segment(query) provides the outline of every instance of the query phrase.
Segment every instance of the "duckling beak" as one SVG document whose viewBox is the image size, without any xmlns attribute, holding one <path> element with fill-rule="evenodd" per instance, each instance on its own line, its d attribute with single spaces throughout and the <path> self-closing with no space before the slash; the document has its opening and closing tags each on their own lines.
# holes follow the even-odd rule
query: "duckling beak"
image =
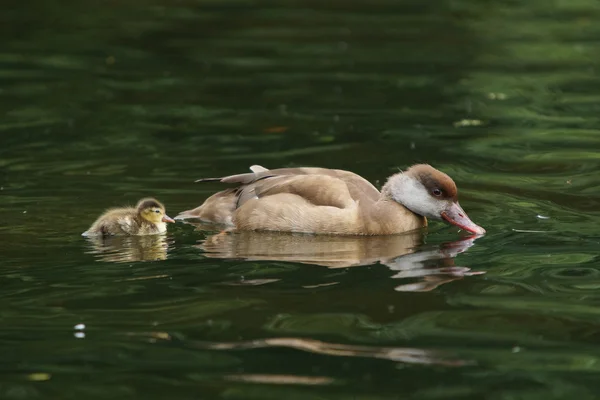
<svg viewBox="0 0 600 400">
<path fill-rule="evenodd" d="M 175 220 L 174 220 L 167 215 L 165 214 L 162 219 L 162 223 L 163 222 L 175 223 Z"/>
<path fill-rule="evenodd" d="M 481 235 L 486 233 L 485 229 L 479 226 L 472 222 L 466 213 L 461 207 L 458 202 L 453 202 L 448 209 L 441 213 L 441 217 L 448 222 L 453 225 L 457 226 L 462 229 L 475 234 Z"/>
</svg>

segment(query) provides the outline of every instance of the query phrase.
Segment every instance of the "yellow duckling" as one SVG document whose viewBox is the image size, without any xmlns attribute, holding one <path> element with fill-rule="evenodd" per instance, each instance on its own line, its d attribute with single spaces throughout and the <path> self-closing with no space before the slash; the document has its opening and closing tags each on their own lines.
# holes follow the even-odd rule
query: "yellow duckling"
<svg viewBox="0 0 600 400">
<path fill-rule="evenodd" d="M 163 233 L 167 231 L 166 222 L 175 223 L 173 219 L 166 215 L 165 207 L 160 202 L 153 198 L 145 198 L 140 200 L 135 208 L 128 207 L 124 208 L 116 208 L 110 209 L 100 216 L 82 236 L 90 236 L 131 235 L 147 235 Z"/>
</svg>

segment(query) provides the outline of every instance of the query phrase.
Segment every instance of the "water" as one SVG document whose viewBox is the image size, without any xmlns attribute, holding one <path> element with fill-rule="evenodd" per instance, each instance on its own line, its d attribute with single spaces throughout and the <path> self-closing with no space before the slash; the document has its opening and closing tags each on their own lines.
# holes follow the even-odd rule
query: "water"
<svg viewBox="0 0 600 400">
<path fill-rule="evenodd" d="M 197 1 L 85 2 L 7 2 L 0 13 L 3 36 L 0 57 L 0 246 L 1 256 L 0 397 L 8 399 L 62 398 L 395 399 L 596 399 L 600 361 L 599 178 L 599 5 L 591 1 L 468 2 L 462 1 L 292 2 Z M 365 240 L 255 234 L 216 236 L 219 230 L 201 225 L 176 224 L 164 238 L 131 238 L 96 244 L 79 236 L 105 207 L 134 203 L 149 194 L 165 202 L 170 215 L 197 205 L 220 185 L 193 183 L 194 179 L 242 172 L 255 163 L 270 167 L 310 165 L 353 170 L 379 185 L 392 173 L 415 162 L 428 162 L 455 178 L 465 211 L 489 233 L 476 241 L 465 240 L 455 229 L 433 222 L 426 236 Z"/>
</svg>

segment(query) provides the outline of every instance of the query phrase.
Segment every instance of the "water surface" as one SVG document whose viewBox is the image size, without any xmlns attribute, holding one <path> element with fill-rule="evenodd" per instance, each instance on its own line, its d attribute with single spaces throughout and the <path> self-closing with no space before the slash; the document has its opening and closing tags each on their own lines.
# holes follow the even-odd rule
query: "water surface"
<svg viewBox="0 0 600 400">
<path fill-rule="evenodd" d="M 0 397 L 8 399 L 60 398 L 397 399 L 596 399 L 600 363 L 599 178 L 599 79 L 600 7 L 593 1 L 526 2 L 411 1 L 341 2 L 155 1 L 85 2 L 8 1 L 0 13 L 0 140 L 1 368 Z M 79 236 L 104 208 L 133 203 L 149 194 L 166 203 L 169 215 L 196 206 L 221 185 L 193 183 L 194 179 L 243 172 L 254 163 L 269 168 L 310 165 L 353 170 L 380 186 L 390 174 L 417 162 L 428 162 L 451 175 L 459 186 L 462 206 L 489 234 L 474 241 L 442 223 L 432 223 L 426 234 L 381 240 L 322 239 L 293 235 L 219 235 L 218 229 L 178 222 L 165 237 L 116 239 L 103 244 Z"/>
</svg>

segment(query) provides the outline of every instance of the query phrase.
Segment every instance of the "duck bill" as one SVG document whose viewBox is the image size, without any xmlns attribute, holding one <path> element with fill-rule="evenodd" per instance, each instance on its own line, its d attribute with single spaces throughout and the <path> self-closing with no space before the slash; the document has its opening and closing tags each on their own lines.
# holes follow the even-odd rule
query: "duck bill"
<svg viewBox="0 0 600 400">
<path fill-rule="evenodd" d="M 464 230 L 474 234 L 481 235 L 485 233 L 485 229 L 472 222 L 466 213 L 457 202 L 453 202 L 448 209 L 441 213 L 442 218 L 449 223 L 458 227 Z"/>
<path fill-rule="evenodd" d="M 165 214 L 162 219 L 162 222 L 175 223 L 175 220 L 174 220 L 167 215 Z"/>
</svg>

